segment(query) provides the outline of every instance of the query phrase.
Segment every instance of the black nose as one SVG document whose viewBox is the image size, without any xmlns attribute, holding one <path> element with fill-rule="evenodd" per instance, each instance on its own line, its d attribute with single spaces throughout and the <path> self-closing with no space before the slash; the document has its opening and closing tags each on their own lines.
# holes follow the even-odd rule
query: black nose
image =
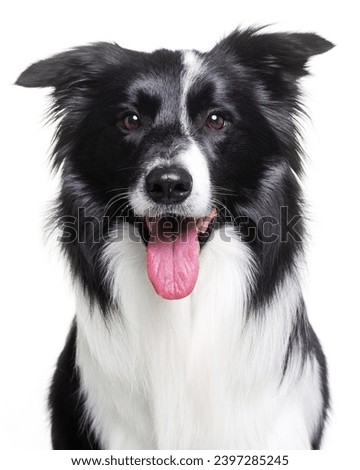
<svg viewBox="0 0 360 470">
<path fill-rule="evenodd" d="M 190 194 L 192 187 L 192 177 L 187 171 L 181 168 L 173 167 L 165 168 L 159 167 L 152 170 L 146 177 L 145 183 L 147 192 L 151 199 L 157 203 L 171 204 L 183 202 Z"/>
</svg>

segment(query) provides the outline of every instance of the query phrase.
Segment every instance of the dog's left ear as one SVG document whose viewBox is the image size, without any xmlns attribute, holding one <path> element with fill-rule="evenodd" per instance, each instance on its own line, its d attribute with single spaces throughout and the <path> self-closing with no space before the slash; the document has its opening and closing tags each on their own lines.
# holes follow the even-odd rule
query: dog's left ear
<svg viewBox="0 0 360 470">
<path fill-rule="evenodd" d="M 91 80 L 96 77 L 107 67 L 118 62 L 123 56 L 126 51 L 114 43 L 99 42 L 90 45 L 78 47 L 65 52 L 60 53 L 49 58 L 35 63 L 31 65 L 20 75 L 15 84 L 26 87 L 53 87 L 56 89 L 71 89 L 72 86 Z"/>
<path fill-rule="evenodd" d="M 254 69 L 269 75 L 278 73 L 281 71 L 285 73 L 290 74 L 295 78 L 303 76 L 308 73 L 306 67 L 308 61 L 312 56 L 326 52 L 335 47 L 332 43 L 313 33 L 260 33 L 262 28 L 255 29 L 251 28 L 243 31 L 236 30 L 220 42 L 216 47 L 226 52 L 235 53 L 242 64 L 251 66 Z"/>
</svg>

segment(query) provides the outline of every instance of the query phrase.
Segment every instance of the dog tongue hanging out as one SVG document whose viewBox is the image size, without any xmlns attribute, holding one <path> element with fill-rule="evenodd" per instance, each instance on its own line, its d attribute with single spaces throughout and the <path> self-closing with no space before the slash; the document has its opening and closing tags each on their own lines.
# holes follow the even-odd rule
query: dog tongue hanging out
<svg viewBox="0 0 360 470">
<path fill-rule="evenodd" d="M 200 246 L 198 238 L 198 234 L 206 232 L 210 224 L 216 216 L 216 209 L 212 209 L 211 213 L 206 217 L 196 219 L 186 218 L 178 222 L 165 217 L 157 218 L 147 218 L 146 222 L 150 237 L 147 248 L 147 269 L 149 278 L 158 294 L 168 300 L 180 299 L 190 295 L 195 286 L 199 271 L 199 260 Z"/>
</svg>

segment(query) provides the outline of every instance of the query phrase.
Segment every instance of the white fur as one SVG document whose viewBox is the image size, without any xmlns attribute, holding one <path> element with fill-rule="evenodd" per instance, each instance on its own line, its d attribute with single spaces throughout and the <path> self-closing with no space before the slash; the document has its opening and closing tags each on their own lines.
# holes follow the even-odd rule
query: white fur
<svg viewBox="0 0 360 470">
<path fill-rule="evenodd" d="M 193 186 L 190 196 L 183 202 L 184 211 L 194 215 L 196 217 L 201 217 L 207 215 L 211 209 L 211 186 L 210 175 L 206 157 L 194 140 L 190 137 L 190 146 L 175 158 L 175 163 L 184 168 L 189 172 L 193 180 Z"/>
<path fill-rule="evenodd" d="M 189 91 L 196 80 L 201 75 L 203 67 L 202 61 L 198 54 L 194 51 L 189 50 L 183 52 L 183 72 L 181 78 L 181 91 L 180 114 L 180 120 L 183 132 L 188 135 L 192 134 L 188 128 L 190 127 L 187 110 L 187 100 Z"/>
<path fill-rule="evenodd" d="M 104 448 L 111 449 L 277 449 L 310 449 L 309 440 L 321 409 L 321 399 L 318 385 L 319 373 L 316 364 L 308 361 L 302 370 L 297 356 L 290 361 L 286 378 L 282 381 L 282 364 L 300 293 L 297 280 L 288 277 L 264 315 L 245 321 L 247 297 L 255 267 L 249 250 L 231 228 L 216 231 L 212 240 L 205 245 L 200 256 L 200 274 L 195 289 L 189 297 L 176 301 L 166 301 L 156 294 L 147 277 L 145 247 L 127 237 L 121 241 L 108 243 L 103 261 L 107 266 L 114 299 L 120 304 L 106 323 L 97 307 L 91 312 L 87 301 L 79 288 L 77 311 L 78 332 L 77 361 L 89 419 Z M 124 233 L 129 234 L 129 226 L 124 225 Z"/>
</svg>

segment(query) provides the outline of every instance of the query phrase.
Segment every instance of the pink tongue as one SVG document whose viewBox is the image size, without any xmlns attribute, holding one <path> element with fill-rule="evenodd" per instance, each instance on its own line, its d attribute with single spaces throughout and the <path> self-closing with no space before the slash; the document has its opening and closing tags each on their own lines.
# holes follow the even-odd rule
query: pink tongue
<svg viewBox="0 0 360 470">
<path fill-rule="evenodd" d="M 173 235 L 167 234 L 166 237 L 158 234 L 151 234 L 147 249 L 147 270 L 149 278 L 158 294 L 162 297 L 169 300 L 180 299 L 189 295 L 193 290 L 197 280 L 199 268 L 199 263 L 198 259 L 200 248 L 196 229 L 195 224 L 188 228 L 186 232 Z"/>
</svg>

